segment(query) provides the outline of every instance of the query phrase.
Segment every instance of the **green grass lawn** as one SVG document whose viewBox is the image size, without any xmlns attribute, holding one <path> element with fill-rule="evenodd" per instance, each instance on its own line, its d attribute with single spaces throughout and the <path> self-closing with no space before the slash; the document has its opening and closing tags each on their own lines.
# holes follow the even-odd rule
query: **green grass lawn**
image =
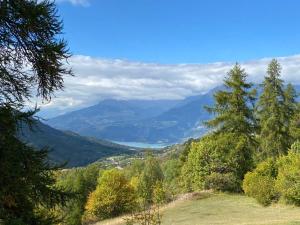
<svg viewBox="0 0 300 225">
<path fill-rule="evenodd" d="M 300 208 L 290 206 L 278 205 L 267 207 L 263 207 L 257 204 L 255 200 L 242 195 L 215 194 L 211 194 L 210 197 L 200 199 L 180 201 L 165 208 L 162 213 L 163 215 L 163 225 L 254 225 L 258 224 L 263 225 L 300 225 Z M 121 224 L 120 220 L 113 220 L 97 223 L 97 225 L 108 225 Z"/>
</svg>

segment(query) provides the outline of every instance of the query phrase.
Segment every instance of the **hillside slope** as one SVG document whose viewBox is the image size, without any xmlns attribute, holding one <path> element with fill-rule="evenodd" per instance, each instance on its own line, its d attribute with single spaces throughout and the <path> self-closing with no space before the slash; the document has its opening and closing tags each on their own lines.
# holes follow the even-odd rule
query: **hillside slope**
<svg viewBox="0 0 300 225">
<path fill-rule="evenodd" d="M 203 196 L 195 196 L 194 199 L 186 199 L 178 200 L 162 208 L 162 225 L 242 225 L 300 225 L 300 208 L 296 207 L 280 205 L 275 205 L 268 207 L 264 207 L 256 203 L 254 199 L 241 195 L 217 194 L 205 195 Z M 100 222 L 93 225 L 125 225 L 123 217 L 111 219 Z"/>
<path fill-rule="evenodd" d="M 67 162 L 68 167 L 80 166 L 84 166 L 88 164 L 96 161 L 101 158 L 108 157 L 113 155 L 128 154 L 134 154 L 136 149 L 112 143 L 107 141 L 95 139 L 93 138 L 83 137 L 77 134 L 70 132 L 65 132 L 52 128 L 49 126 L 37 121 L 37 123 L 32 131 L 27 126 L 23 126 L 22 130 L 19 135 L 21 140 L 40 149 L 47 146 L 50 150 L 50 157 L 52 161 L 60 163 Z"/>
<path fill-rule="evenodd" d="M 50 119 L 45 122 L 53 127 L 64 130 L 69 130 L 81 134 L 81 135 L 92 136 L 100 138 L 108 138 L 102 134 L 106 134 L 109 138 L 108 130 L 110 126 L 117 126 L 124 123 L 124 122 L 133 123 L 137 121 L 156 116 L 168 110 L 179 102 L 175 100 L 133 100 L 120 100 L 106 99 L 95 105 L 78 110 Z"/>
</svg>

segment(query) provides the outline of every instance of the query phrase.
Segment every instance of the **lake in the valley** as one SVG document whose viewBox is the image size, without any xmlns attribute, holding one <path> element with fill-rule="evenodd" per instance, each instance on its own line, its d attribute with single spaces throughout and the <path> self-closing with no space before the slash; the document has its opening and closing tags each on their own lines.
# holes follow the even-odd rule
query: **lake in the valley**
<svg viewBox="0 0 300 225">
<path fill-rule="evenodd" d="M 156 149 L 160 149 L 168 146 L 172 144 L 161 143 L 157 143 L 153 144 L 149 143 L 135 142 L 126 142 L 112 141 L 115 143 L 128 146 L 132 147 L 143 148 Z"/>
</svg>

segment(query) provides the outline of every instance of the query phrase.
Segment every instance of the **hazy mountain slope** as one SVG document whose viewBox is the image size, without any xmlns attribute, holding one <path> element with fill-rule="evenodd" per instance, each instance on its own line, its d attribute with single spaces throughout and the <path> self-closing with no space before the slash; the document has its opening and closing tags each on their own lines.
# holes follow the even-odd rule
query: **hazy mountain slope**
<svg viewBox="0 0 300 225">
<path fill-rule="evenodd" d="M 136 121 L 156 116 L 171 108 L 179 102 L 175 100 L 131 100 L 127 101 L 123 100 L 104 100 L 98 104 L 93 106 L 62 115 L 46 121 L 48 124 L 58 129 L 66 130 L 70 130 L 78 133 L 82 135 L 92 136 L 99 137 L 104 137 L 100 133 L 106 132 L 105 129 L 111 126 L 117 126 L 121 123 L 128 122 L 133 123 Z"/>
<path fill-rule="evenodd" d="M 177 102 L 172 102 L 164 107 L 159 101 L 155 102 L 148 101 L 147 105 L 142 110 L 143 102 L 139 101 L 139 106 L 133 104 L 134 101 L 125 101 L 107 100 L 95 106 L 70 113 L 63 116 L 57 117 L 48 121 L 50 125 L 60 129 L 74 131 L 83 135 L 87 135 L 105 139 L 127 142 L 137 142 L 156 143 L 160 142 L 169 143 L 179 142 L 188 138 L 201 136 L 206 130 L 202 122 L 210 119 L 211 115 L 203 107 L 214 103 L 213 95 L 217 90 L 224 89 L 222 85 L 212 90 L 205 94 L 196 96 L 192 96 Z M 294 86 L 299 93 L 300 85 Z"/>
<path fill-rule="evenodd" d="M 146 101 L 146 106 L 143 101 L 124 101 L 110 100 L 104 101 L 94 106 L 69 113 L 65 115 L 54 118 L 47 121 L 48 124 L 58 129 L 75 131 L 82 135 L 86 135 L 110 140 L 123 141 L 146 142 L 151 143 L 164 142 L 171 143 L 180 141 L 184 138 L 202 134 L 204 130 L 199 121 L 205 120 L 210 117 L 203 108 L 206 105 L 212 103 L 212 91 L 204 95 L 196 96 L 180 101 Z"/>
<path fill-rule="evenodd" d="M 160 142 L 170 143 L 179 142 L 187 138 L 194 137 L 198 137 L 206 131 L 201 122 L 210 118 L 210 116 L 204 109 L 204 105 L 211 105 L 213 102 L 212 91 L 210 93 L 200 96 L 192 100 L 171 109 L 155 117 L 145 120 L 141 120 L 134 123 L 125 123 L 114 126 L 110 126 L 109 128 L 105 129 L 106 133 L 101 133 L 100 135 L 107 139 L 126 141 L 147 142 L 153 143 Z"/>
<path fill-rule="evenodd" d="M 22 132 L 20 134 L 20 139 L 27 143 L 32 145 L 40 149 L 47 146 L 51 149 L 50 158 L 55 162 L 68 162 L 67 166 L 71 167 L 74 166 L 84 166 L 97 160 L 101 158 L 125 153 L 128 154 L 134 153 L 133 149 L 126 146 L 119 145 L 106 141 L 98 140 L 93 138 L 83 137 L 77 134 L 69 132 L 64 132 L 50 127 L 38 121 L 33 131 L 30 130 L 27 126 L 23 126 Z"/>
</svg>

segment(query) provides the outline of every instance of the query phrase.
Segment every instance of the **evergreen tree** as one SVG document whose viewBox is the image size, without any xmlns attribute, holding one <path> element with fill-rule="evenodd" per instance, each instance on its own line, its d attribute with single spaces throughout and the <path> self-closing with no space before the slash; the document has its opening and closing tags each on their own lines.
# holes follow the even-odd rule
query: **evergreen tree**
<svg viewBox="0 0 300 225">
<path fill-rule="evenodd" d="M 215 105 L 212 107 L 207 107 L 208 111 L 215 114 L 215 118 L 205 123 L 208 127 L 213 129 L 215 138 L 221 138 L 228 133 L 233 138 L 232 143 L 235 143 L 235 147 L 231 148 L 228 152 L 228 159 L 233 160 L 230 164 L 234 164 L 238 179 L 243 179 L 244 174 L 251 168 L 252 164 L 253 147 L 256 145 L 255 138 L 256 123 L 253 115 L 254 109 L 254 104 L 256 91 L 252 88 L 252 84 L 246 82 L 247 74 L 237 63 L 230 71 L 225 79 L 225 90 L 218 91 L 214 96 L 215 100 Z"/>
<path fill-rule="evenodd" d="M 292 118 L 290 126 L 290 134 L 294 141 L 299 141 L 300 139 L 300 104 L 298 103 L 297 102 L 297 107 L 295 112 Z"/>
<path fill-rule="evenodd" d="M 289 83 L 284 91 L 284 117 L 286 120 L 286 126 L 289 127 L 290 125 L 291 119 L 295 114 L 297 110 L 297 100 L 296 102 L 297 95 L 296 91 L 294 87 L 291 83 Z"/>
<path fill-rule="evenodd" d="M 68 52 L 66 42 L 58 37 L 62 30 L 62 23 L 57 16 L 54 2 L 45 0 L 40 1 L 32 0 L 2 0 L 0 3 L 0 50 L 0 107 L 5 103 L 16 106 L 22 106 L 25 100 L 31 97 L 31 90 L 35 86 L 37 95 L 49 100 L 55 90 L 60 90 L 63 86 L 63 76 L 67 74 L 71 74 L 71 71 L 63 66 L 64 60 L 70 56 Z"/>
<path fill-rule="evenodd" d="M 260 133 L 259 131 L 260 152 L 262 158 L 269 157 L 276 157 L 287 152 L 289 147 L 292 142 L 289 132 L 289 126 L 296 109 L 295 97 L 296 95 L 292 85 L 288 85 L 285 91 L 283 80 L 280 79 L 281 71 L 281 67 L 277 60 L 273 59 L 268 66 L 267 75 L 262 85 L 263 91 L 258 102 L 257 111 L 259 121 Z"/>
<path fill-rule="evenodd" d="M 300 116 L 299 109 L 299 105 L 296 100 L 298 96 L 298 95 L 292 84 L 289 83 L 286 88 L 284 93 L 285 99 L 285 109 L 284 113 L 285 123 L 286 128 L 289 135 L 288 139 L 289 141 L 287 146 L 291 146 L 295 141 L 299 140 L 300 136 L 300 126 L 299 122 Z"/>
<path fill-rule="evenodd" d="M 47 158 L 48 150 L 37 151 L 31 147 L 24 144 L 16 138 L 14 134 L 18 128 L 15 121 L 28 120 L 28 116 L 32 114 L 31 112 L 25 113 L 16 112 L 12 113 L 10 109 L 4 108 L 0 108 L 0 122 L 4 131 L 1 128 L 0 143 L 0 169 L 1 173 L 0 180 L 0 224 L 2 219 L 4 224 L 16 224 L 21 225 L 34 224 L 53 224 L 59 221 L 52 209 L 59 205 L 63 205 L 69 194 L 59 188 L 55 187 L 54 171 L 58 169 L 50 165 Z"/>
<path fill-rule="evenodd" d="M 37 151 L 21 142 L 16 137 L 18 132 L 22 131 L 20 125 L 24 123 L 29 123 L 35 112 L 24 112 L 24 102 L 30 98 L 32 89 L 45 100 L 49 100 L 54 91 L 62 88 L 64 75 L 71 74 L 71 71 L 64 67 L 63 61 L 69 57 L 66 42 L 58 37 L 62 29 L 62 24 L 56 13 L 56 8 L 53 1 L 19 0 L 1 0 L 0 5 L 0 128 L 0 223 L 9 224 L 53 224 L 57 222 L 52 210 L 56 205 L 64 202 L 65 193 L 54 186 L 53 172 L 56 168 L 50 165 L 47 159 L 47 150 Z"/>
<path fill-rule="evenodd" d="M 225 84 L 225 90 L 218 91 L 214 96 L 215 100 L 215 107 L 206 107 L 209 112 L 214 114 L 217 116 L 211 120 L 206 122 L 206 124 L 209 128 L 213 128 L 215 133 L 226 133 L 224 132 L 236 133 L 244 135 L 250 139 L 248 140 L 254 140 L 255 125 L 255 121 L 253 115 L 253 108 L 256 94 L 255 89 L 251 90 L 252 84 L 246 82 L 247 75 L 240 65 L 236 64 L 230 71 L 224 82 Z"/>
</svg>

